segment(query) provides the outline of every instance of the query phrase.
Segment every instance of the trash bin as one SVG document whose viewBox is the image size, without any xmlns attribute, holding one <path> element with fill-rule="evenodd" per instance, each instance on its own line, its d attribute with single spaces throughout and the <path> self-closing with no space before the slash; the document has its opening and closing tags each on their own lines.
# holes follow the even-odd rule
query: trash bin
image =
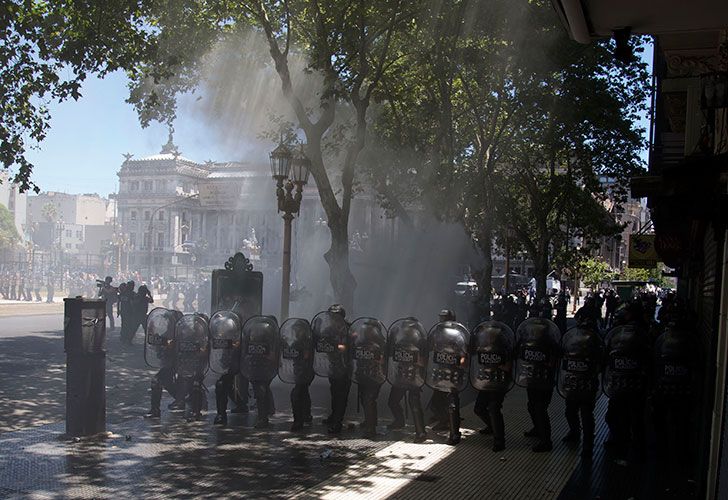
<svg viewBox="0 0 728 500">
<path fill-rule="evenodd" d="M 105 315 L 106 311 L 105 300 L 78 297 L 64 299 L 64 349 L 66 353 L 66 434 L 70 436 L 89 436 L 105 432 L 106 403 L 105 384 Z"/>
</svg>

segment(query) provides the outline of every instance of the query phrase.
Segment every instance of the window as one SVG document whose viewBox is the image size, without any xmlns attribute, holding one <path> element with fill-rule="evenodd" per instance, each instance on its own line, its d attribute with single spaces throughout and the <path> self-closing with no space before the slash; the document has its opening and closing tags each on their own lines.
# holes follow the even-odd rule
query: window
<svg viewBox="0 0 728 500">
<path fill-rule="evenodd" d="M 147 181 L 143 181 L 143 191 L 146 192 L 151 192 L 153 189 L 153 181 L 149 180 Z"/>
<path fill-rule="evenodd" d="M 72 247 L 73 246 L 69 243 L 66 243 L 65 246 L 66 249 L 71 249 Z"/>
<path fill-rule="evenodd" d="M 166 181 L 164 180 L 159 180 L 155 181 L 155 190 L 158 192 L 164 192 L 166 189 Z"/>
<path fill-rule="evenodd" d="M 129 234 L 129 244 L 133 249 L 136 245 L 136 233 L 133 233 L 133 232 Z"/>
<path fill-rule="evenodd" d="M 146 232 L 145 232 L 143 236 L 143 243 L 142 248 L 145 249 L 149 247 L 151 242 L 150 241 L 150 233 Z"/>
<path fill-rule="evenodd" d="M 133 210 L 130 213 L 130 219 L 134 221 L 137 220 L 137 211 Z"/>
<path fill-rule="evenodd" d="M 65 235 L 67 237 L 72 237 L 73 233 L 72 230 L 66 230 Z"/>
<path fill-rule="evenodd" d="M 157 248 L 164 248 L 164 233 L 159 232 L 157 236 Z"/>
<path fill-rule="evenodd" d="M 83 231 L 76 231 L 76 238 L 81 239 L 83 238 Z"/>
<path fill-rule="evenodd" d="M 164 212 L 165 211 L 159 211 L 158 216 L 158 220 L 163 221 L 165 217 Z"/>
<path fill-rule="evenodd" d="M 139 181 L 131 181 L 130 184 L 130 191 L 139 191 Z"/>
<path fill-rule="evenodd" d="M 186 232 L 182 232 L 181 237 L 181 244 L 184 244 L 187 240 L 187 236 Z"/>
<path fill-rule="evenodd" d="M 145 212 L 144 210 L 144 219 L 145 221 L 149 221 L 151 217 L 151 215 L 150 211 L 146 210 Z"/>
</svg>

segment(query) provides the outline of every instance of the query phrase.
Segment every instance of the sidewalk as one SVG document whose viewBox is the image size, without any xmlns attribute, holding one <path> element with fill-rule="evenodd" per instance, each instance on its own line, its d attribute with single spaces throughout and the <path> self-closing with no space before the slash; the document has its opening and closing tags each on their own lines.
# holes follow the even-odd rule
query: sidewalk
<svg viewBox="0 0 728 500">
<path fill-rule="evenodd" d="M 255 416 L 230 415 L 228 428 L 214 428 L 214 375 L 207 377 L 209 411 L 204 422 L 186 423 L 181 414 L 164 411 L 170 398 L 164 397 L 162 422 L 147 421 L 140 417 L 148 410 L 150 370 L 144 364 L 141 344 L 122 348 L 114 331 L 107 346 L 107 429 L 114 434 L 100 442 L 62 440 L 65 402 L 65 366 L 61 332 L 57 330 L 56 318 L 38 318 L 27 334 L 0 338 L 0 477 L 0 498 L 206 497 L 283 498 L 413 498 L 580 499 L 690 499 L 696 484 L 686 482 L 680 470 L 659 468 L 652 450 L 645 463 L 629 463 L 604 451 L 606 398 L 601 396 L 596 409 L 597 434 L 594 462 L 587 466 L 579 459 L 579 446 L 561 444 L 560 439 L 567 433 L 563 400 L 555 391 L 550 409 L 555 447 L 553 453 L 535 454 L 530 451 L 531 441 L 521 434 L 530 427 L 525 391 L 517 386 L 506 397 L 504 408 L 507 448 L 503 453 L 491 453 L 492 438 L 475 432 L 482 425 L 472 411 L 474 392 L 471 388 L 462 395 L 464 440 L 455 447 L 446 445 L 446 432 L 429 435 L 428 443 L 412 445 L 413 429 L 385 434 L 390 417 L 386 402 L 390 390 L 385 384 L 379 398 L 379 440 L 362 440 L 357 429 L 348 429 L 339 440 L 329 437 L 320 422 L 330 406 L 328 381 L 317 377 L 311 387 L 315 424 L 302 435 L 288 433 L 291 418 L 288 400 L 291 386 L 276 380 L 271 386 L 279 412 L 273 419 L 273 428 L 263 433 L 253 428 Z M 352 386 L 348 408 L 350 423 L 363 418 L 356 411 L 356 386 Z"/>
<path fill-rule="evenodd" d="M 63 313 L 63 298 L 56 297 L 53 303 L 10 300 L 0 299 L 0 317 L 10 316 L 27 315 L 58 314 Z"/>
<path fill-rule="evenodd" d="M 431 440 L 420 445 L 409 443 L 413 429 L 385 435 L 385 426 L 380 426 L 381 438 L 377 442 L 359 439 L 357 430 L 349 430 L 338 440 L 323 433 L 319 414 L 309 433 L 298 436 L 287 431 L 290 416 L 287 412 L 276 415 L 271 430 L 264 432 L 250 428 L 255 418 L 231 418 L 230 428 L 219 429 L 211 426 L 212 414 L 203 422 L 185 423 L 180 414 L 164 414 L 160 424 L 135 418 L 110 426 L 111 437 L 101 442 L 62 440 L 64 425 L 60 423 L 0 435 L 0 446 L 4 452 L 0 462 L 0 495 L 29 498 L 72 497 L 91 498 L 125 496 L 133 498 L 182 496 L 216 498 L 222 496 L 292 498 L 442 498 L 453 494 L 459 498 L 556 498 L 569 479 L 578 459 L 578 449 L 558 444 L 552 454 L 535 454 L 530 451 L 531 442 L 521 434 L 530 424 L 525 407 L 525 391 L 516 388 L 508 397 L 505 408 L 508 448 L 502 453 L 491 453 L 491 438 L 479 435 L 471 404 L 463 409 L 465 429 L 463 441 L 456 447 L 445 445 L 446 433 L 430 434 Z M 555 399 L 552 409 L 556 442 L 566 432 L 561 399 Z M 330 458 L 320 458 L 329 449 Z"/>
</svg>

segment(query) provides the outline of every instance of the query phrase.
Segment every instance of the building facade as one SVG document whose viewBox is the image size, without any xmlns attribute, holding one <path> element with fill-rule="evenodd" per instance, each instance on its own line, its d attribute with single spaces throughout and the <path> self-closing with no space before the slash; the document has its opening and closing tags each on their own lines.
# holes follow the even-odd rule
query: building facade
<svg viewBox="0 0 728 500">
<path fill-rule="evenodd" d="M 171 278 L 187 277 L 202 267 L 218 268 L 235 252 L 242 251 L 252 259 L 257 269 L 276 272 L 281 266 L 283 222 L 277 210 L 275 187 L 268 165 L 238 162 L 196 162 L 181 155 L 170 138 L 159 154 L 138 158 L 128 154 L 119 171 L 119 192 L 116 196 L 118 235 L 124 246 L 122 261 L 131 269 L 138 270 L 143 274 Z M 301 252 L 307 238 L 327 234 L 325 216 L 315 186 L 311 180 L 304 190 L 302 205 L 293 225 L 292 257 L 295 281 L 297 263 L 303 259 Z M 350 228 L 354 245 L 374 233 L 383 233 L 387 222 L 377 204 L 364 196 L 353 201 Z"/>
<path fill-rule="evenodd" d="M 21 193 L 17 185 L 11 182 L 9 173 L 6 170 L 0 173 L 0 204 L 4 205 L 10 212 L 12 216 L 18 233 L 22 240 L 25 238 L 26 230 L 27 196 L 25 193 Z"/>
</svg>

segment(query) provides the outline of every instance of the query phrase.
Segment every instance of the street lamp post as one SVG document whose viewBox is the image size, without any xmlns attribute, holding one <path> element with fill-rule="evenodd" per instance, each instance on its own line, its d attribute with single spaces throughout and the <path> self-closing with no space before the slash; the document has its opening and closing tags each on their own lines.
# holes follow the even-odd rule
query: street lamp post
<svg viewBox="0 0 728 500">
<path fill-rule="evenodd" d="M 283 253 L 281 291 L 281 311 L 280 318 L 282 322 L 288 318 L 290 295 L 291 247 L 291 224 L 295 214 L 299 214 L 302 197 L 302 191 L 308 180 L 310 163 L 303 150 L 303 144 L 299 153 L 295 154 L 282 141 L 270 154 L 270 161 L 272 177 L 276 182 L 276 193 L 279 213 L 283 212 L 284 228 Z M 295 186 L 295 195 L 293 192 Z"/>
<path fill-rule="evenodd" d="M 511 227 L 507 227 L 506 231 L 505 246 L 505 277 L 504 281 L 505 295 L 508 296 L 509 294 L 510 278 L 510 241 L 513 236 L 513 231 Z"/>
</svg>

